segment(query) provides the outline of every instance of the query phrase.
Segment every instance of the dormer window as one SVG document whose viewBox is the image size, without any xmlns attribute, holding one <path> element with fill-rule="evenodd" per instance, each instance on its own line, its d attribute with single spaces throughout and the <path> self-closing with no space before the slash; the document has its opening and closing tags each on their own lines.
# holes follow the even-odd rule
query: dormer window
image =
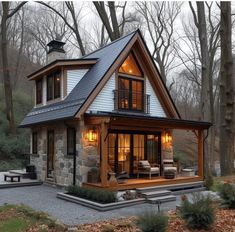
<svg viewBox="0 0 235 232">
<path fill-rule="evenodd" d="M 41 104 L 42 102 L 42 79 L 38 80 L 36 82 L 36 104 Z"/>
<path fill-rule="evenodd" d="M 61 94 L 61 76 L 60 72 L 56 72 L 48 76 L 47 77 L 47 101 L 52 100 L 58 98 L 60 98 Z"/>
</svg>

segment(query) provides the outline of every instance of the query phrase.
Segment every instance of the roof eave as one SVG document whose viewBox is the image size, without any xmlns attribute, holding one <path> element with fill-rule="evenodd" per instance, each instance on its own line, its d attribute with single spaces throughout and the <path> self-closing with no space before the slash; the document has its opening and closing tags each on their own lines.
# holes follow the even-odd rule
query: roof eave
<svg viewBox="0 0 235 232">
<path fill-rule="evenodd" d="M 98 59 L 93 59 L 95 58 L 90 59 L 88 58 L 86 59 L 58 59 L 43 67 L 38 70 L 27 76 L 28 80 L 33 80 L 39 76 L 40 76 L 53 69 L 57 67 L 63 66 L 74 65 L 92 65 L 96 64 Z"/>
</svg>

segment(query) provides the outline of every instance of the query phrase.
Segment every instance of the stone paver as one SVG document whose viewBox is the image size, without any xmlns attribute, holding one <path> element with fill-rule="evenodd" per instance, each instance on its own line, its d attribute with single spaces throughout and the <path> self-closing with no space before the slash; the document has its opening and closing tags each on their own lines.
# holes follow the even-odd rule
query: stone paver
<svg viewBox="0 0 235 232">
<path fill-rule="evenodd" d="M 22 187 L 6 189 L 0 189 L 0 205 L 3 205 L 4 203 L 13 204 L 24 204 L 29 206 L 36 210 L 45 212 L 49 214 L 52 218 L 57 219 L 61 222 L 68 225 L 73 225 L 87 223 L 91 223 L 96 221 L 114 218 L 120 218 L 128 216 L 138 215 L 142 211 L 150 209 L 152 206 L 154 210 L 157 210 L 157 206 L 146 204 L 137 205 L 105 212 L 100 212 L 77 204 L 69 202 L 56 198 L 56 193 L 61 191 L 61 190 L 50 186 L 42 185 L 40 186 Z M 164 210 L 175 209 L 176 205 L 180 203 L 180 197 L 177 197 L 177 201 L 175 202 L 166 203 L 162 204 L 161 209 Z"/>
</svg>

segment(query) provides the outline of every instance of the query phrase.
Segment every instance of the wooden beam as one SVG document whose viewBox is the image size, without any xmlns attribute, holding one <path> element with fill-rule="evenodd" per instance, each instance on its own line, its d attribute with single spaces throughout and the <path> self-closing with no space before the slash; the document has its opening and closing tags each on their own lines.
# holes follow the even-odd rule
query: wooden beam
<svg viewBox="0 0 235 232">
<path fill-rule="evenodd" d="M 103 122 L 102 121 L 101 128 L 101 162 L 100 176 L 101 178 L 101 186 L 103 187 L 107 187 L 108 185 L 107 172 L 108 174 L 108 145 L 107 141 L 108 141 L 106 137 L 107 137 L 107 124 L 106 124 Z"/>
<path fill-rule="evenodd" d="M 204 150 L 203 146 L 204 148 L 203 130 L 198 130 L 198 175 L 201 177 L 203 177 L 204 173 Z"/>
</svg>

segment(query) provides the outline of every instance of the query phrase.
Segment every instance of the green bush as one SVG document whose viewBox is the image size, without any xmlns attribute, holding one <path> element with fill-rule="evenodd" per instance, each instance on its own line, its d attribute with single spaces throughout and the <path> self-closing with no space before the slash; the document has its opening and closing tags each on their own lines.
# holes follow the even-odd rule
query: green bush
<svg viewBox="0 0 235 232">
<path fill-rule="evenodd" d="M 213 177 L 211 173 L 209 172 L 207 172 L 206 175 L 205 179 L 204 184 L 207 189 L 207 190 L 211 190 L 214 183 Z"/>
<path fill-rule="evenodd" d="M 165 214 L 153 211 L 147 211 L 145 212 L 144 212 L 138 217 L 137 222 L 138 227 L 144 232 L 167 232 L 168 218 Z"/>
<path fill-rule="evenodd" d="M 179 210 L 180 216 L 185 220 L 186 224 L 189 228 L 196 229 L 209 229 L 212 224 L 213 224 L 215 219 L 215 214 L 213 206 L 212 208 L 212 203 L 213 203 L 211 198 L 209 195 L 205 196 L 199 193 L 193 195 L 192 203 L 187 199 L 184 200 L 180 209 Z"/>
<path fill-rule="evenodd" d="M 219 187 L 219 194 L 222 200 L 222 206 L 223 206 L 227 208 L 234 209 L 235 207 L 235 187 L 232 185 L 228 183 L 226 183 L 224 184 Z"/>
<path fill-rule="evenodd" d="M 116 195 L 114 192 L 107 190 L 100 190 L 88 188 L 77 186 L 70 186 L 67 188 L 68 194 L 72 195 L 86 199 L 101 203 L 111 203 L 116 201 Z"/>
</svg>

